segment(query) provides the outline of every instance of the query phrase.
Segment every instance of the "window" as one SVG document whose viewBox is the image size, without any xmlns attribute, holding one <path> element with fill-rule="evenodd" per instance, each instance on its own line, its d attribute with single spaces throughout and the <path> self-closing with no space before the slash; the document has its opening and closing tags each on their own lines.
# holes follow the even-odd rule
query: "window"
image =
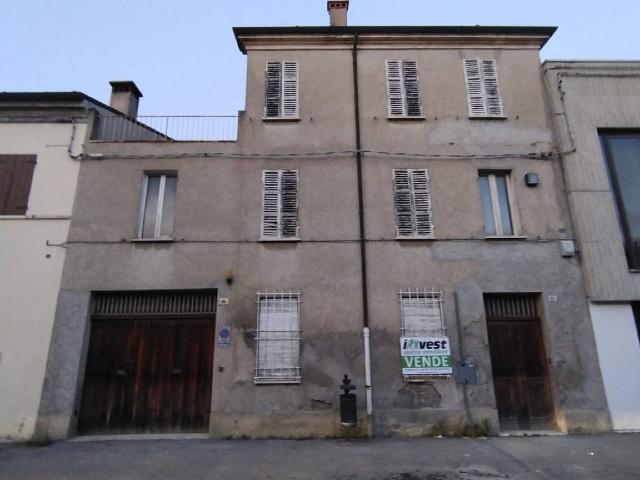
<svg viewBox="0 0 640 480">
<path fill-rule="evenodd" d="M 608 167 L 610 180 L 612 184 L 620 223 L 625 241 L 625 249 L 630 269 L 640 269 L 640 192 L 638 188 L 640 184 L 640 131 L 629 131 L 618 133 L 601 133 L 600 137 L 603 145 Z"/>
<path fill-rule="evenodd" d="M 297 240 L 299 232 L 298 217 L 298 172 L 294 170 L 268 170 L 263 172 L 262 234 L 261 240 Z"/>
<path fill-rule="evenodd" d="M 386 64 L 388 103 L 388 111 L 389 117 L 418 117 L 422 116 L 422 108 L 420 99 L 419 84 L 417 65 L 415 61 L 406 60 L 402 61 L 398 60 L 387 60 Z"/>
<path fill-rule="evenodd" d="M 397 238 L 433 238 L 434 232 L 432 220 L 428 173 L 426 169 L 393 169 L 394 187 L 394 196 L 396 219 Z"/>
<path fill-rule="evenodd" d="M 176 204 L 177 177 L 175 173 L 147 173 L 145 177 L 143 186 L 138 237 L 142 239 L 161 239 L 170 240 L 173 232 L 173 226 Z"/>
<path fill-rule="evenodd" d="M 401 308 L 402 332 L 402 337 L 418 337 L 441 336 L 445 335 L 445 330 L 442 312 L 442 291 L 430 290 L 425 289 L 408 289 L 399 291 L 399 299 Z"/>
<path fill-rule="evenodd" d="M 28 207 L 28 202 L 36 160 L 36 155 L 0 155 L 0 215 L 25 215 Z"/>
<path fill-rule="evenodd" d="M 297 290 L 287 292 L 262 292 L 257 294 L 258 313 L 256 343 L 257 342 L 255 383 L 299 383 L 301 379 L 299 360 L 300 352 L 300 323 L 299 316 L 300 294 Z"/>
<path fill-rule="evenodd" d="M 287 61 L 283 62 L 270 61 L 266 63 L 265 82 L 265 118 L 290 118 L 297 119 L 299 115 L 298 108 L 299 87 L 298 86 L 298 62 Z"/>
<path fill-rule="evenodd" d="M 479 178 L 483 210 L 484 214 L 485 231 L 487 236 L 512 236 L 516 235 L 513 224 L 513 218 L 510 198 L 511 194 L 510 180 L 509 173 L 481 173 Z"/>
<path fill-rule="evenodd" d="M 502 102 L 499 89 L 496 64 L 495 60 L 465 59 L 464 64 L 468 101 L 469 117 L 504 117 Z"/>
</svg>

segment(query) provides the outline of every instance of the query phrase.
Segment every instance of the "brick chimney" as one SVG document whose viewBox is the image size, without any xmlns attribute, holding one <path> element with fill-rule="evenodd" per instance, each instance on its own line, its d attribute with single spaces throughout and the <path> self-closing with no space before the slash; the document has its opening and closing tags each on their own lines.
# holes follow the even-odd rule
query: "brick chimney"
<svg viewBox="0 0 640 480">
<path fill-rule="evenodd" d="M 137 116 L 138 106 L 139 100 L 143 95 L 133 81 L 111 81 L 110 84 L 112 88 L 110 103 L 110 106 L 129 117 L 135 119 Z"/>
<path fill-rule="evenodd" d="M 345 1 L 327 1 L 327 7 L 330 17 L 330 26 L 335 27 L 347 27 L 347 14 L 349 6 L 349 0 Z"/>
</svg>

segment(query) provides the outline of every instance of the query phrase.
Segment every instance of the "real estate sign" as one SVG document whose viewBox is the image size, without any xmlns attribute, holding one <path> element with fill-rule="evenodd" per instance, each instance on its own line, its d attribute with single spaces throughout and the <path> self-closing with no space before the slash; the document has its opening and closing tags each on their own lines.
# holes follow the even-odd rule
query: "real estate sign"
<svg viewBox="0 0 640 480">
<path fill-rule="evenodd" d="M 445 336 L 437 337 L 401 337 L 400 341 L 401 351 L 402 374 L 407 376 L 444 375 L 450 375 L 453 373 L 451 356 L 449 338 Z"/>
</svg>

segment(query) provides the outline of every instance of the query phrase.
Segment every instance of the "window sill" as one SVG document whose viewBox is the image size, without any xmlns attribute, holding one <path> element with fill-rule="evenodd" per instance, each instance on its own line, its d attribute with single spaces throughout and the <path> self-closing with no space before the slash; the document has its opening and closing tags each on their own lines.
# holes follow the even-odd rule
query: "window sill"
<svg viewBox="0 0 640 480">
<path fill-rule="evenodd" d="M 387 120 L 392 121 L 425 121 L 427 117 L 423 116 L 389 116 L 388 115 Z"/>
<path fill-rule="evenodd" d="M 503 121 L 508 120 L 509 117 L 505 116 L 469 116 L 468 118 L 471 120 L 494 120 Z"/>
<path fill-rule="evenodd" d="M 286 242 L 285 243 L 289 242 L 294 243 L 299 242 L 302 240 L 298 237 L 292 238 L 266 238 L 262 237 L 258 240 L 261 242 L 270 243 Z"/>
<path fill-rule="evenodd" d="M 526 240 L 527 238 L 526 236 L 512 235 L 510 236 L 485 236 L 484 239 L 487 240 Z"/>
<path fill-rule="evenodd" d="M 410 376 L 404 375 L 404 381 L 408 383 L 426 383 L 435 380 L 447 380 L 451 378 L 451 375 L 435 375 L 427 376 L 429 375 L 414 376 Z"/>
<path fill-rule="evenodd" d="M 636 274 L 640 273 L 640 269 L 629 269 L 629 273 Z"/>
<path fill-rule="evenodd" d="M 400 236 L 396 236 L 395 239 L 397 241 L 434 241 L 438 239 L 434 236 L 414 236 L 410 237 Z"/>
<path fill-rule="evenodd" d="M 301 377 L 274 378 L 269 378 L 253 377 L 254 384 L 259 385 L 272 385 L 301 384 Z"/>
<path fill-rule="evenodd" d="M 262 121 L 267 122 L 300 122 L 302 118 L 298 117 L 264 117 L 263 116 Z"/>
<path fill-rule="evenodd" d="M 175 241 L 175 239 L 171 238 L 134 238 L 129 240 L 132 243 L 170 243 Z"/>
</svg>

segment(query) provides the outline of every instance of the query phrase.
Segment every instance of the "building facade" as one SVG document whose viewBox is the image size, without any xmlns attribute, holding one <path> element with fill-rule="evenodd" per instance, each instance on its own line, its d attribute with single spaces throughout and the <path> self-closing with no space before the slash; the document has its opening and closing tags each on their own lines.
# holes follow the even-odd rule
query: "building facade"
<svg viewBox="0 0 640 480">
<path fill-rule="evenodd" d="M 26 440 L 32 437 L 37 416 L 66 251 L 64 245 L 67 239 L 73 202 L 75 195 L 82 148 L 87 138 L 91 112 L 96 110 L 109 111 L 108 107 L 78 92 L 57 93 L 0 93 L 0 386 L 0 439 Z"/>
<path fill-rule="evenodd" d="M 75 434 L 189 431 L 207 433 L 213 437 L 331 437 L 345 435 L 338 413 L 340 381 L 346 373 L 358 388 L 359 424 L 354 435 L 492 434 L 511 430 L 606 431 L 610 423 L 578 257 L 571 251 L 573 231 L 540 68 L 539 51 L 555 29 L 536 27 L 347 27 L 339 23 L 348 2 L 328 2 L 334 23 L 331 27 L 235 28 L 239 48 L 248 57 L 246 109 L 240 115 L 237 141 L 199 142 L 142 139 L 130 134 L 89 141 L 82 161 L 37 431 L 40 438 L 64 438 Z"/>
<path fill-rule="evenodd" d="M 617 430 L 640 430 L 640 382 L 634 369 L 640 362 L 640 317 L 638 308 L 640 297 L 640 282 L 637 243 L 638 217 L 638 168 L 640 157 L 640 62 L 553 61 L 544 63 L 543 70 L 551 96 L 568 197 L 581 253 L 585 284 L 597 347 L 598 356 L 613 426 Z"/>
</svg>

